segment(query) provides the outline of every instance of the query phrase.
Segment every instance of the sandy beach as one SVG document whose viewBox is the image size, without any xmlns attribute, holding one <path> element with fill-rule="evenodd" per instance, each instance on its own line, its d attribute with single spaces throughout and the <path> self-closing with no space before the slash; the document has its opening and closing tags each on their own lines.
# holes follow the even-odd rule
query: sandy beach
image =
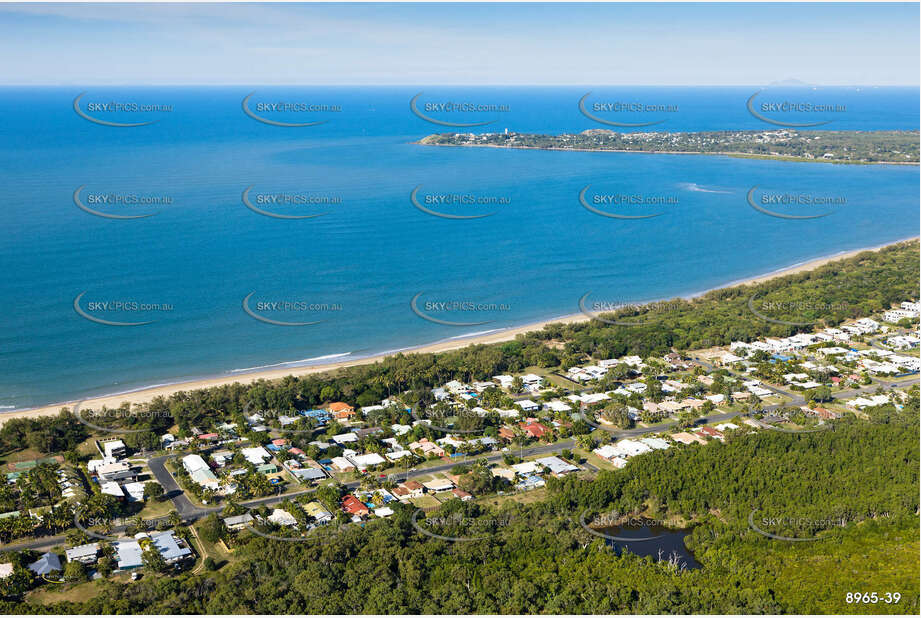
<svg viewBox="0 0 921 618">
<path fill-rule="evenodd" d="M 371 364 L 393 354 L 383 354 L 364 358 L 318 365 L 272 369 L 184 382 L 142 389 L 128 393 L 101 396 L 84 400 L 82 406 L 89 408 L 117 407 L 126 402 L 133 404 L 147 402 L 159 396 L 166 397 L 178 391 L 188 391 L 235 383 L 248 384 L 258 380 L 275 380 L 289 375 L 300 376 L 324 372 L 350 366 Z M 577 313 L 478 336 L 460 339 L 454 339 L 406 349 L 401 353 L 437 353 L 465 347 L 474 344 L 490 344 L 514 339 L 517 335 L 541 329 L 549 323 L 576 323 L 592 319 L 582 313 Z M 856 250 L 816 259 L 772 272 L 719 286 L 715 289 L 758 283 L 778 277 L 812 270 L 834 261 L 846 259 L 865 251 L 872 251 L 917 239 L 912 238 L 885 245 Z M 76 400 L 25 410 L 12 411 L 0 415 L 0 425 L 12 418 L 34 417 L 57 414 L 64 406 L 71 407 L 80 401 Z"/>
</svg>

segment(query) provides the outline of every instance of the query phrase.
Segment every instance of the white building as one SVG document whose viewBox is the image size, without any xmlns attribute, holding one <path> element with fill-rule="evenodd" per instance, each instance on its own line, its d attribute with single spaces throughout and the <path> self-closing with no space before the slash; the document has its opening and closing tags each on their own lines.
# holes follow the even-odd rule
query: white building
<svg viewBox="0 0 921 618">
<path fill-rule="evenodd" d="M 259 446 L 255 447 L 241 449 L 241 453 L 246 460 L 254 465 L 259 466 L 271 459 L 271 455 L 263 446 Z"/>
</svg>

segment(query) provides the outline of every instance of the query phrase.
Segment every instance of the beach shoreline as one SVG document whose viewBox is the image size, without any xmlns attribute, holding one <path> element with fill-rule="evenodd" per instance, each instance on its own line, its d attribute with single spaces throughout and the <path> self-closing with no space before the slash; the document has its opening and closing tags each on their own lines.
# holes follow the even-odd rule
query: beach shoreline
<svg viewBox="0 0 921 618">
<path fill-rule="evenodd" d="M 517 335 L 540 330 L 546 325 L 554 323 L 576 323 L 588 321 L 593 318 L 582 313 L 575 313 L 470 337 L 454 338 L 373 355 L 335 362 L 303 366 L 285 367 L 182 381 L 139 388 L 134 390 L 63 402 L 32 408 L 0 412 L 0 426 L 12 418 L 32 418 L 58 414 L 63 407 L 71 408 L 78 403 L 89 408 L 117 408 L 125 402 L 131 404 L 148 402 L 159 396 L 166 397 L 180 391 L 189 391 L 239 383 L 246 385 L 259 380 L 276 380 L 288 376 L 302 376 L 333 371 L 347 367 L 371 364 L 397 354 L 428 353 L 440 353 L 480 344 L 490 344 L 513 340 Z M 730 282 L 684 297 L 688 299 L 696 298 L 714 290 L 760 283 L 776 278 L 813 270 L 831 262 L 847 259 L 858 254 L 917 240 L 917 236 L 876 246 L 843 252 L 798 263 L 767 273 Z"/>
</svg>

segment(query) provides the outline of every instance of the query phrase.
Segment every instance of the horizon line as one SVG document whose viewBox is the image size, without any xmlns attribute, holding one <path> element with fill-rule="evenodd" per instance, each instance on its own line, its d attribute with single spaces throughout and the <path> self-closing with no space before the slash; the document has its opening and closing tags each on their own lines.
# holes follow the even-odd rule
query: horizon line
<svg viewBox="0 0 921 618">
<path fill-rule="evenodd" d="M 776 87 L 799 88 L 921 88 L 921 84 L 812 84 L 808 83 L 796 84 L 680 84 L 600 83 L 548 84 L 531 83 L 527 84 L 509 84 L 487 83 L 474 84 L 466 83 L 402 83 L 398 84 L 376 83 L 268 83 L 245 82 L 233 83 L 179 83 L 161 82 L 139 83 L 110 83 L 0 83 L 0 87 L 147 87 L 160 86 L 183 87 L 251 87 L 294 86 L 315 87 L 319 86 L 338 87 L 420 87 L 428 88 L 441 87 L 494 87 L 517 88 L 544 87 L 696 87 L 705 88 L 728 87 L 750 87 L 759 88 Z"/>
</svg>

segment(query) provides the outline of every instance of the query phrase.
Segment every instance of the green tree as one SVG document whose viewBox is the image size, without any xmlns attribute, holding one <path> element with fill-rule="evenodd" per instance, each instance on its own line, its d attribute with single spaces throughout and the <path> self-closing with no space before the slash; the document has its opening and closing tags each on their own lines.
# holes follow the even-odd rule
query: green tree
<svg viewBox="0 0 921 618">
<path fill-rule="evenodd" d="M 156 482 L 149 482 L 145 484 L 144 491 L 144 499 L 148 500 L 152 498 L 159 502 L 162 501 L 165 492 L 163 486 Z"/>
<path fill-rule="evenodd" d="M 207 542 L 212 544 L 218 542 L 226 532 L 226 528 L 222 520 L 214 512 L 203 519 L 198 525 L 198 531 L 202 539 Z"/>
<path fill-rule="evenodd" d="M 142 552 L 142 562 L 145 567 L 152 572 L 157 573 L 163 573 L 169 568 L 159 551 L 150 543 Z"/>
<path fill-rule="evenodd" d="M 87 577 L 87 573 L 83 564 L 78 561 L 72 560 L 67 562 L 64 568 L 64 579 L 69 582 L 79 582 L 86 581 Z"/>
</svg>

